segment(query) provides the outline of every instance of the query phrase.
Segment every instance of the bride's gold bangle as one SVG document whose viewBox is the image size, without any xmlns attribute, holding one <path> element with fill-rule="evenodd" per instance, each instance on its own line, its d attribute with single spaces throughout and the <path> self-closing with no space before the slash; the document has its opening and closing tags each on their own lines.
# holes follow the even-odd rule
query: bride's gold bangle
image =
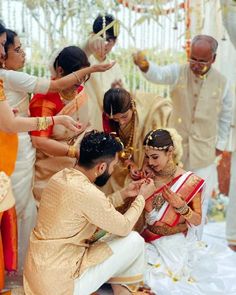
<svg viewBox="0 0 236 295">
<path fill-rule="evenodd" d="M 186 219 L 190 219 L 192 217 L 193 213 L 192 209 L 189 207 L 188 206 L 188 211 L 184 214 L 180 214 Z"/>
</svg>

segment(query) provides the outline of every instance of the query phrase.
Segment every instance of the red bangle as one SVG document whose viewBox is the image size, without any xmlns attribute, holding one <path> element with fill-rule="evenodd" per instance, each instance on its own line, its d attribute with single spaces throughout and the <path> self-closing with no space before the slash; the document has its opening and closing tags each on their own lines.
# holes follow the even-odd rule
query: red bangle
<svg viewBox="0 0 236 295">
<path fill-rule="evenodd" d="M 52 122 L 52 126 L 56 125 L 55 124 L 55 122 L 53 116 L 51 116 Z"/>
</svg>

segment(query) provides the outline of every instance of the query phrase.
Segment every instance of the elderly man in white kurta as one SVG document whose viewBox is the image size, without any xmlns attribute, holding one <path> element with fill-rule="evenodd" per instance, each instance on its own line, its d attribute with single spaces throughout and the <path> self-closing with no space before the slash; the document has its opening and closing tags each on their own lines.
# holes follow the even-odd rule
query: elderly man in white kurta
<svg viewBox="0 0 236 295">
<path fill-rule="evenodd" d="M 189 63 L 184 65 L 173 64 L 162 67 L 148 62 L 141 52 L 134 56 L 134 62 L 138 65 L 146 79 L 154 83 L 172 85 L 171 96 L 173 103 L 173 111 L 170 122 L 170 125 L 178 130 L 183 139 L 183 147 L 184 151 L 182 160 L 185 169 L 193 171 L 206 180 L 206 187 L 203 205 L 203 217 L 202 224 L 197 234 L 201 237 L 203 225 L 205 221 L 209 199 L 211 195 L 214 185 L 216 172 L 215 162 L 216 156 L 226 149 L 229 134 L 232 115 L 232 101 L 233 95 L 225 77 L 211 66 L 216 57 L 216 52 L 218 44 L 216 40 L 210 36 L 204 35 L 198 35 L 193 39 L 191 49 Z"/>
</svg>

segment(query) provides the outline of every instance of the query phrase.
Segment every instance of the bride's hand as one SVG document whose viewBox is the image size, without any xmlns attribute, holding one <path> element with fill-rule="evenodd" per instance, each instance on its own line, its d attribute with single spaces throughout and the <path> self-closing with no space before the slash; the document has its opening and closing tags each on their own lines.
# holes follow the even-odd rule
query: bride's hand
<svg viewBox="0 0 236 295">
<path fill-rule="evenodd" d="M 172 207 L 176 208 L 180 208 L 184 206 L 185 205 L 185 201 L 181 198 L 179 194 L 177 193 L 172 192 L 166 185 L 163 190 L 162 195 L 165 199 Z"/>
<path fill-rule="evenodd" d="M 71 117 L 66 115 L 59 115 L 54 117 L 55 124 L 59 124 L 62 125 L 68 129 L 76 133 L 80 133 L 84 131 L 84 127 L 83 124 L 76 121 Z"/>
</svg>

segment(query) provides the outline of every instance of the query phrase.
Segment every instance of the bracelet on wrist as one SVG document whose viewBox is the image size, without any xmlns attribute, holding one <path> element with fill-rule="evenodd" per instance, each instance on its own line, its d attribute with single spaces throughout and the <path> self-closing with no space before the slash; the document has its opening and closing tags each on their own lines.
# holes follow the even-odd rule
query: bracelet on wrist
<svg viewBox="0 0 236 295">
<path fill-rule="evenodd" d="M 83 79 L 82 79 L 79 77 L 77 72 L 72 72 L 72 73 L 76 79 L 76 81 L 78 84 L 82 84 Z"/>
<path fill-rule="evenodd" d="M 188 219 L 192 217 L 193 213 L 192 209 L 189 207 L 188 206 L 188 211 L 184 214 L 180 214 L 186 219 Z"/>
<path fill-rule="evenodd" d="M 186 213 L 187 213 L 189 207 L 185 201 L 185 204 L 182 206 L 178 208 L 174 208 L 176 212 L 182 215 Z"/>
<path fill-rule="evenodd" d="M 71 145 L 71 147 L 70 145 L 67 152 L 67 156 L 73 158 L 77 157 L 76 156 L 76 154 L 77 150 L 75 146 Z"/>
<path fill-rule="evenodd" d="M 51 124 L 50 119 L 50 117 L 37 117 L 37 129 L 38 131 L 42 130 L 46 130 Z"/>
</svg>

